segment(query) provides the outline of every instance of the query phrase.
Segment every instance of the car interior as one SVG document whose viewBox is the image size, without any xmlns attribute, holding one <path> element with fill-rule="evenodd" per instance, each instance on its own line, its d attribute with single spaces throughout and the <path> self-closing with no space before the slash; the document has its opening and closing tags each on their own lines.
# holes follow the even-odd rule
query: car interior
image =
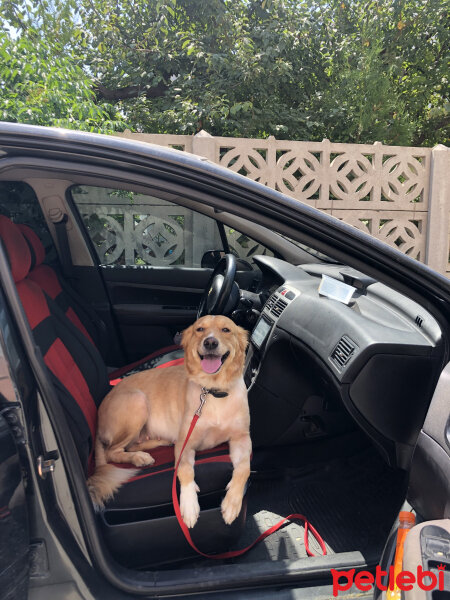
<svg viewBox="0 0 450 600">
<path fill-rule="evenodd" d="M 437 318 L 423 305 L 350 266 L 239 214 L 217 209 L 199 199 L 143 182 L 124 181 L 112 172 L 101 176 L 78 169 L 43 170 L 22 167 L 2 173 L 0 183 L 0 234 L 24 313 L 59 406 L 55 408 L 75 444 L 77 455 L 66 456 L 60 447 L 53 478 L 44 480 L 55 507 L 67 524 L 74 524 L 74 512 L 62 499 L 63 464 L 78 460 L 86 477 L 92 472 L 97 408 L 110 388 L 124 377 L 141 369 L 166 368 L 184 362 L 179 333 L 196 320 L 198 308 L 217 274 L 233 280 L 222 311 L 250 333 L 244 376 L 248 391 L 253 449 L 251 475 L 240 515 L 231 526 L 224 524 L 219 507 L 232 471 L 227 445 L 197 453 L 195 469 L 201 512 L 191 537 L 203 552 L 213 554 L 246 546 L 265 530 L 290 513 L 303 513 L 324 538 L 328 556 L 340 557 L 342 563 L 376 565 L 401 506 L 405 506 L 412 454 L 443 366 L 446 341 Z M 196 554 L 186 542 L 175 517 L 171 497 L 174 448 L 164 447 L 151 451 L 156 461 L 132 477 L 94 518 L 107 561 L 136 571 L 208 569 L 212 561 Z M 290 561 L 309 561 L 302 522 L 290 522 L 240 557 L 215 561 L 215 565 L 281 564 L 287 572 Z M 42 455 L 55 449 L 53 434 L 48 433 L 48 408 L 40 396 L 30 392 L 27 412 L 34 431 L 32 442 Z M 234 255 L 235 274 L 223 269 L 223 256 Z M 320 562 L 321 548 L 312 536 L 308 546 Z"/>
</svg>

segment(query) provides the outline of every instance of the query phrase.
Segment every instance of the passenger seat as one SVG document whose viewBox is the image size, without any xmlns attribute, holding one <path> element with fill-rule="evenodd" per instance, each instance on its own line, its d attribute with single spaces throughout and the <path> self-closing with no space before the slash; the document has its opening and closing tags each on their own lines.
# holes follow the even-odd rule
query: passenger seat
<svg viewBox="0 0 450 600">
<path fill-rule="evenodd" d="M 32 254 L 20 228 L 4 216 L 0 216 L 0 238 L 6 251 L 17 290 L 36 343 L 40 349 L 51 380 L 62 406 L 86 476 L 95 468 L 93 452 L 96 430 L 98 407 L 110 388 L 106 366 L 92 339 L 74 323 L 49 293 L 35 282 L 49 273 L 46 268 L 36 277 L 36 264 L 31 275 Z M 130 566 L 142 566 L 185 558 L 193 553 L 185 540 L 174 515 L 171 499 L 171 482 L 173 474 L 173 447 L 151 450 L 156 463 L 143 468 L 122 487 L 98 517 L 110 550 L 119 561 Z M 198 454 L 195 466 L 196 480 L 200 488 L 199 501 L 202 509 L 199 521 L 193 530 L 193 537 L 205 552 L 220 552 L 241 534 L 245 520 L 245 501 L 239 518 L 230 526 L 225 525 L 221 515 L 220 504 L 232 473 L 232 467 L 227 444 Z M 44 282 L 47 290 L 52 279 L 51 275 Z"/>
</svg>

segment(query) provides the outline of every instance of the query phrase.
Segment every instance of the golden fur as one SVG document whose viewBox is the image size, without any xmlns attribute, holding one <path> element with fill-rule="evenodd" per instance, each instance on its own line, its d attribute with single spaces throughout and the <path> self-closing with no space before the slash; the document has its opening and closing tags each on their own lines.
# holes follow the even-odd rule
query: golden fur
<svg viewBox="0 0 450 600">
<path fill-rule="evenodd" d="M 222 514 L 226 523 L 231 523 L 240 512 L 244 490 L 250 471 L 251 443 L 249 433 L 250 422 L 246 388 L 243 379 L 243 370 L 248 336 L 245 330 L 237 326 L 228 317 L 207 315 L 201 318 L 183 332 L 182 345 L 185 351 L 185 365 L 143 371 L 125 378 L 108 393 L 99 408 L 95 450 L 96 470 L 87 482 L 95 507 L 100 507 L 132 475 L 108 463 L 131 463 L 138 467 L 151 464 L 155 461 L 147 451 L 158 446 L 175 444 L 175 460 L 177 460 L 193 416 L 199 405 L 201 388 L 218 389 L 229 393 L 224 399 L 208 394 L 202 414 L 184 451 L 178 470 L 180 485 L 180 506 L 184 522 L 190 527 L 195 526 L 199 513 L 197 494 L 198 488 L 194 480 L 195 452 L 228 442 L 233 466 L 233 475 L 227 487 L 227 493 L 222 503 Z M 205 355 L 205 347 L 214 338 L 214 353 L 221 357 L 227 356 L 217 373 L 204 372 L 200 355 Z"/>
</svg>

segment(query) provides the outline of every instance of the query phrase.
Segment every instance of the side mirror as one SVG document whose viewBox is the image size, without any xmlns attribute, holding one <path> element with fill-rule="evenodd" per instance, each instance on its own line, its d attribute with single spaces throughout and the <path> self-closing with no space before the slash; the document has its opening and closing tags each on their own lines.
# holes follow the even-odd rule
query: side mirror
<svg viewBox="0 0 450 600">
<path fill-rule="evenodd" d="M 224 252 L 219 250 L 212 250 L 204 253 L 201 260 L 201 268 L 207 268 L 214 269 L 224 254 Z"/>
</svg>

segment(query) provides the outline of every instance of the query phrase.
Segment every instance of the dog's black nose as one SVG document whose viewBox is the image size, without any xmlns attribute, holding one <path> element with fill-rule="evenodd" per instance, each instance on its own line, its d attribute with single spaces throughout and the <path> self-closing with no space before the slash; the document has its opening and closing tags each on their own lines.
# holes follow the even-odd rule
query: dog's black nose
<svg viewBox="0 0 450 600">
<path fill-rule="evenodd" d="M 218 340 L 213 337 L 209 337 L 204 340 L 203 344 L 206 350 L 215 350 L 218 346 L 219 343 Z"/>
</svg>

